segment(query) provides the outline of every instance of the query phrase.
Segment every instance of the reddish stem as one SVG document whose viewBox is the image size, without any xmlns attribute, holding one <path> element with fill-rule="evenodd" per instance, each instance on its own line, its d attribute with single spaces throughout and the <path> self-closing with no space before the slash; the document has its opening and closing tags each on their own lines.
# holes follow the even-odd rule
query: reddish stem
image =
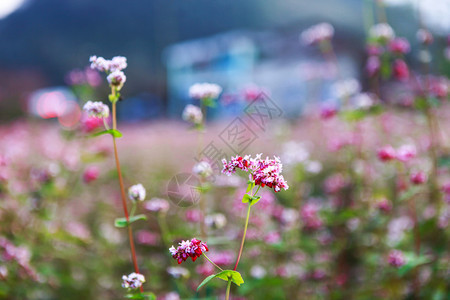
<svg viewBox="0 0 450 300">
<path fill-rule="evenodd" d="M 129 216 L 127 206 L 126 197 L 123 180 L 117 149 L 116 138 L 113 136 L 114 153 L 119 180 L 119 184 L 120 186 L 122 203 L 124 212 L 128 225 L 128 233 L 131 252 L 134 269 L 136 273 L 140 274 L 137 262 L 137 258 L 135 248 L 132 231 L 131 227 L 129 223 Z M 112 107 L 113 129 L 117 129 L 116 122 L 116 104 L 117 103 L 113 102 Z M 143 287 L 141 286 L 139 291 L 143 292 Z"/>
</svg>

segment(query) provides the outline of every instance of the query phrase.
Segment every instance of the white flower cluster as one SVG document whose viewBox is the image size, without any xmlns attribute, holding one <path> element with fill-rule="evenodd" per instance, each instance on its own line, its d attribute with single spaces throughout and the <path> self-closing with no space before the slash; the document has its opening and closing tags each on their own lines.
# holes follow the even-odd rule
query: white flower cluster
<svg viewBox="0 0 450 300">
<path fill-rule="evenodd" d="M 207 162 L 206 161 L 202 161 L 196 164 L 195 164 L 192 170 L 193 173 L 200 177 L 205 178 L 209 177 L 213 174 L 213 170 L 211 165 Z"/>
<path fill-rule="evenodd" d="M 130 200 L 135 201 L 141 201 L 145 200 L 146 195 L 146 191 L 142 184 L 137 184 L 132 186 L 131 186 L 128 191 L 128 195 Z"/>
<path fill-rule="evenodd" d="M 113 86 L 117 87 L 118 90 L 120 90 L 123 86 L 126 81 L 126 77 L 124 73 L 123 72 L 119 70 L 115 70 L 107 76 L 107 80 L 110 85 Z"/>
<path fill-rule="evenodd" d="M 216 99 L 222 91 L 222 89 L 219 85 L 211 83 L 197 83 L 193 85 L 192 85 L 189 90 L 189 96 L 192 98 L 201 100 L 206 99 Z"/>
<path fill-rule="evenodd" d="M 95 69 L 101 72 L 106 72 L 110 73 L 117 71 L 121 71 L 127 67 L 127 61 L 126 57 L 120 56 L 113 57 L 111 60 L 107 60 L 102 57 L 92 56 L 90 57 L 91 67 L 93 69 Z"/>
<path fill-rule="evenodd" d="M 300 37 L 302 42 L 306 45 L 310 45 L 317 44 L 321 42 L 326 40 L 330 40 L 333 37 L 334 33 L 334 29 L 332 25 L 328 23 L 320 23 L 318 24 L 313 26 L 307 29 L 302 32 Z"/>
<path fill-rule="evenodd" d="M 109 110 L 108 106 L 103 103 L 99 101 L 95 102 L 89 101 L 87 102 L 86 102 L 83 108 L 88 114 L 91 117 L 103 118 L 107 118 L 109 115 Z"/>
<path fill-rule="evenodd" d="M 190 104 L 188 104 L 185 108 L 182 115 L 183 120 L 190 122 L 194 124 L 199 124 L 202 122 L 203 116 L 203 115 L 200 108 L 197 106 Z"/>
<path fill-rule="evenodd" d="M 333 84 L 332 88 L 334 95 L 338 98 L 342 99 L 346 99 L 360 92 L 361 88 L 361 86 L 357 79 L 344 79 L 346 80 L 341 80 Z"/>
<path fill-rule="evenodd" d="M 145 277 L 141 274 L 135 273 L 133 272 L 127 276 L 125 275 L 122 276 L 123 281 L 122 286 L 123 288 L 132 289 L 136 289 L 141 287 L 144 282 L 145 284 Z"/>
<path fill-rule="evenodd" d="M 389 41 L 395 38 L 395 33 L 394 31 L 390 25 L 386 23 L 379 23 L 372 26 L 369 31 L 369 36 L 372 38 L 383 41 Z"/>
</svg>

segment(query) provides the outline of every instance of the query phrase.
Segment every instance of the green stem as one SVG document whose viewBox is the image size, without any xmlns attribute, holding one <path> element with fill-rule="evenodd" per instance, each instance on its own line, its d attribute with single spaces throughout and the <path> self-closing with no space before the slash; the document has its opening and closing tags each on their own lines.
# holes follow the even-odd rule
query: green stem
<svg viewBox="0 0 450 300">
<path fill-rule="evenodd" d="M 248 203 L 248 209 L 245 224 L 244 230 L 241 243 L 239 252 L 236 263 L 234 269 L 235 272 L 236 270 L 238 265 L 241 257 L 245 240 L 247 230 L 249 219 L 251 207 L 251 205 L 252 204 Z"/>
<path fill-rule="evenodd" d="M 134 216 L 136 208 L 136 202 L 134 202 L 133 201 L 132 206 L 130 213 L 130 217 Z"/>
<path fill-rule="evenodd" d="M 216 264 L 211 260 L 209 259 L 205 253 L 202 253 L 203 256 L 214 266 L 220 270 L 223 271 L 223 269 Z"/>
<path fill-rule="evenodd" d="M 229 277 L 227 285 L 226 294 L 226 298 L 224 299 L 229 300 L 230 292 L 231 282 L 231 278 Z"/>
</svg>

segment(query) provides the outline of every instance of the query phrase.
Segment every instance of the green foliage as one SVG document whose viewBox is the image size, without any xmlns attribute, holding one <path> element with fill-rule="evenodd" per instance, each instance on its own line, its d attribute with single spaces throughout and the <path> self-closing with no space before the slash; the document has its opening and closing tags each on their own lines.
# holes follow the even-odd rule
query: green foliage
<svg viewBox="0 0 450 300">
<path fill-rule="evenodd" d="M 106 130 L 92 134 L 91 136 L 94 137 L 100 136 L 105 134 L 109 134 L 113 136 L 114 137 L 119 138 L 123 136 L 121 132 L 117 130 L 113 129 L 108 129 L 110 130 Z"/>
<path fill-rule="evenodd" d="M 144 215 L 140 214 L 141 215 L 130 216 L 129 218 L 129 222 L 125 219 L 127 218 L 117 218 L 114 223 L 115 225 L 115 227 L 121 228 L 126 227 L 130 224 L 139 220 L 145 220 L 148 218 Z"/>
<path fill-rule="evenodd" d="M 211 280 L 215 278 L 219 278 L 225 281 L 227 281 L 231 279 L 232 282 L 238 286 L 239 286 L 244 283 L 244 281 L 240 273 L 236 271 L 230 270 L 224 270 L 219 273 L 211 275 L 204 279 L 201 284 L 197 287 L 197 291 L 202 287 L 208 284 Z"/>
</svg>

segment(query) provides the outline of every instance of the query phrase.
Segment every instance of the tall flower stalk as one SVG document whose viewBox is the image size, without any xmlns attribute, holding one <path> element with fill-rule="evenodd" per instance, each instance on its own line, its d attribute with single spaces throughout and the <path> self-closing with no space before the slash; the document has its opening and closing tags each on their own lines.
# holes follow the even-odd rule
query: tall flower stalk
<svg viewBox="0 0 450 300">
<path fill-rule="evenodd" d="M 101 57 L 92 56 L 90 59 L 91 63 L 91 68 L 107 74 L 107 78 L 111 91 L 108 98 L 112 106 L 112 129 L 110 129 L 106 119 L 109 113 L 108 107 L 100 102 L 87 102 L 84 109 L 91 115 L 102 118 L 106 130 L 95 134 L 95 135 L 108 134 L 112 135 L 115 162 L 118 175 L 124 218 L 119 218 L 115 220 L 115 227 L 127 227 L 132 262 L 134 268 L 134 272 L 127 276 L 123 275 L 123 282 L 122 286 L 130 291 L 139 289 L 141 293 L 137 299 L 145 299 L 143 285 L 145 278 L 140 272 L 138 264 L 131 223 L 138 220 L 145 219 L 145 215 L 134 215 L 138 201 L 144 201 L 146 194 L 144 187 L 140 184 L 132 186 L 128 191 L 128 195 L 132 203 L 132 208 L 130 212 L 128 210 L 126 193 L 118 152 L 116 139 L 122 135 L 117 128 L 117 102 L 121 99 L 120 91 L 126 81 L 126 77 L 122 70 L 127 67 L 126 57 L 116 56 L 111 60 L 107 60 Z"/>
</svg>

